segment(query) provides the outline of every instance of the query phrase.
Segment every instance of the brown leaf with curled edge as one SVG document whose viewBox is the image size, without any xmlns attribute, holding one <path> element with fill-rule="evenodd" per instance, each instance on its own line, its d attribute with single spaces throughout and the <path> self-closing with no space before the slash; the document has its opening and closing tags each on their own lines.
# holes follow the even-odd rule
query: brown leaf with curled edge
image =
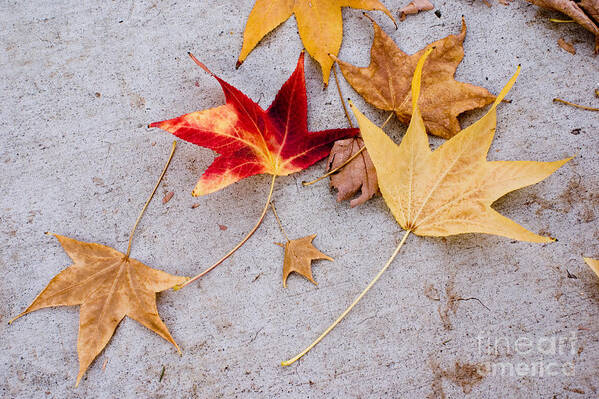
<svg viewBox="0 0 599 399">
<path fill-rule="evenodd" d="M 572 0 L 527 0 L 529 2 L 541 7 L 558 11 L 572 18 L 577 23 L 590 32 L 595 35 L 595 54 L 599 54 L 599 0 L 583 0 L 579 2 L 576 2 Z"/>
<path fill-rule="evenodd" d="M 110 247 L 101 244 L 84 242 L 60 235 L 55 235 L 68 255 L 74 263 L 54 277 L 43 291 L 37 296 L 33 302 L 19 317 L 42 308 L 56 306 L 71 306 L 80 305 L 80 316 L 77 348 L 80 366 L 76 384 L 78 384 L 88 367 L 110 340 L 117 326 L 126 315 L 132 318 L 156 333 L 179 349 L 159 315 L 156 304 L 156 293 L 166 290 L 186 281 L 186 277 L 176 276 L 154 269 Z"/>
<path fill-rule="evenodd" d="M 462 19 L 462 29 L 459 35 L 451 35 L 430 44 L 424 49 L 412 55 L 407 54 L 400 50 L 389 36 L 373 21 L 374 35 L 371 51 L 371 61 L 369 67 L 357 67 L 333 57 L 338 63 L 345 78 L 360 95 L 369 103 L 380 109 L 394 111 L 399 120 L 406 125 L 410 122 L 412 114 L 410 84 L 418 61 L 427 48 L 435 47 L 424 67 L 420 100 L 419 105 L 427 131 L 431 134 L 445 138 L 451 138 L 461 130 L 457 116 L 464 112 L 490 104 L 495 98 L 488 90 L 467 83 L 459 82 L 454 79 L 455 72 L 464 55 L 462 44 L 466 34 L 466 25 Z"/>
<path fill-rule="evenodd" d="M 364 203 L 374 196 L 378 190 L 378 184 L 375 167 L 365 148 L 356 158 L 351 161 L 338 172 L 330 177 L 331 186 L 338 190 L 337 201 L 340 202 L 352 198 L 349 205 L 353 207 Z M 365 145 L 361 137 L 336 141 L 327 160 L 328 170 L 334 169 L 340 166 L 353 156 Z M 358 192 L 362 192 L 357 198 L 353 198 Z"/>
<path fill-rule="evenodd" d="M 564 50 L 574 55 L 576 54 L 576 51 L 574 46 L 573 43 L 569 42 L 568 42 L 562 38 L 559 38 L 557 42 L 558 46 L 562 48 Z"/>
<path fill-rule="evenodd" d="M 408 5 L 404 7 L 399 10 L 400 21 L 404 21 L 407 15 L 416 14 L 421 11 L 425 11 L 432 10 L 435 6 L 428 0 L 412 0 Z"/>
<path fill-rule="evenodd" d="M 283 275 L 283 284 L 286 289 L 286 281 L 290 273 L 295 272 L 303 276 L 316 285 L 317 284 L 312 275 L 311 264 L 312 260 L 326 260 L 333 261 L 334 259 L 319 251 L 312 243 L 313 239 L 317 236 L 313 233 L 312 235 L 297 239 L 287 241 L 285 244 L 277 243 L 277 244 L 285 248 L 284 256 Z"/>
</svg>

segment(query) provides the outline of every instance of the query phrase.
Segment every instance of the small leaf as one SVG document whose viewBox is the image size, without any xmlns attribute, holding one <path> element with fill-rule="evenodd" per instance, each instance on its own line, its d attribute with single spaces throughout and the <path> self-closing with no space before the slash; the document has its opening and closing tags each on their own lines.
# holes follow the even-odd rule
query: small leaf
<svg viewBox="0 0 599 399">
<path fill-rule="evenodd" d="M 320 259 L 332 261 L 335 260 L 319 251 L 312 243 L 313 239 L 317 236 L 315 234 L 298 239 L 290 240 L 283 244 L 277 244 L 285 248 L 283 271 L 283 284 L 286 288 L 286 281 L 290 273 L 295 272 L 303 276 L 316 285 L 317 284 L 312 275 L 311 265 L 312 261 Z"/>
<path fill-rule="evenodd" d="M 404 7 L 399 10 L 400 17 L 400 21 L 405 21 L 406 15 L 415 14 L 421 11 L 425 11 L 432 10 L 435 6 L 428 0 L 412 0 L 408 5 Z"/>
<path fill-rule="evenodd" d="M 564 50 L 574 55 L 576 54 L 576 50 L 572 42 L 568 42 L 562 38 L 560 38 L 559 40 L 558 38 L 557 44 Z"/>
<path fill-rule="evenodd" d="M 162 203 L 165 204 L 171 200 L 174 195 L 174 192 L 170 191 L 163 196 Z"/>
</svg>

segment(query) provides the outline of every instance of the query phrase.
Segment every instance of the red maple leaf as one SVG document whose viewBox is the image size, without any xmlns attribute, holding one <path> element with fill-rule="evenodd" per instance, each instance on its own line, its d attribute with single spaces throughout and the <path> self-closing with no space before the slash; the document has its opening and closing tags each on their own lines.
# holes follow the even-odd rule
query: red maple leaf
<svg viewBox="0 0 599 399">
<path fill-rule="evenodd" d="M 284 176 L 304 169 L 327 156 L 336 140 L 357 136 L 360 129 L 336 129 L 313 132 L 307 131 L 307 100 L 304 73 L 304 54 L 302 51 L 294 72 L 281 88 L 269 108 L 264 110 L 240 91 L 210 72 L 206 66 L 190 55 L 195 62 L 219 82 L 225 94 L 226 104 L 218 107 L 186 114 L 170 120 L 152 123 L 149 127 L 159 127 L 188 142 L 211 149 L 220 154 L 206 170 L 193 190 L 192 195 L 197 196 L 208 194 L 219 190 L 246 177 L 266 173 L 277 176 Z"/>
</svg>

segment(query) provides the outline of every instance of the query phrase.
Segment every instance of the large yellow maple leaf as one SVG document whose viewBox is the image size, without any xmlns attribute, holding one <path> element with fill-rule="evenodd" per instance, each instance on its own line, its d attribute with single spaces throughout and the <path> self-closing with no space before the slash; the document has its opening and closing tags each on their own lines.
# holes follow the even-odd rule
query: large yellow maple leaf
<svg viewBox="0 0 599 399">
<path fill-rule="evenodd" d="M 387 15 L 395 22 L 393 17 L 387 8 L 377 0 L 257 0 L 248 18 L 245 29 L 242 48 L 237 63 L 238 68 L 264 36 L 295 14 L 300 37 L 307 51 L 321 65 L 325 86 L 328 82 L 333 61 L 328 54 L 337 55 L 341 46 L 343 31 L 343 25 L 341 7 L 349 7 L 358 9 L 383 11 Z"/>
<path fill-rule="evenodd" d="M 499 235 L 518 240 L 543 243 L 554 239 L 535 234 L 513 221 L 503 216 L 491 208 L 493 202 L 507 193 L 538 182 L 550 175 L 571 158 L 550 162 L 518 161 L 487 161 L 486 157 L 496 129 L 496 108 L 513 85 L 521 67 L 503 89 L 488 112 L 479 120 L 444 143 L 435 151 L 431 151 L 423 119 L 418 107 L 423 65 L 434 48 L 429 48 L 418 61 L 412 81 L 412 119 L 405 135 L 399 146 L 350 103 L 358 122 L 365 145 L 375 167 L 381 192 L 394 217 L 406 232 L 388 261 L 352 303 L 315 341 L 294 357 L 281 363 L 284 367 L 292 364 L 313 348 L 343 319 L 374 285 L 396 257 L 410 233 L 423 236 L 446 236 L 465 233 L 483 233 Z M 597 265 L 589 261 L 591 267 Z"/>
<path fill-rule="evenodd" d="M 518 75 L 520 68 L 503 89 L 488 112 L 478 121 L 461 131 L 433 152 L 430 148 L 423 120 L 417 102 L 420 93 L 422 69 L 426 55 L 418 63 L 412 85 L 412 119 L 403 140 L 399 146 L 352 105 L 352 109 L 358 121 L 365 144 L 375 166 L 381 192 L 394 217 L 403 229 L 422 236 L 446 236 L 464 233 L 483 233 L 499 235 L 522 241 L 541 242 L 553 241 L 550 237 L 539 236 L 492 209 L 490 204 L 511 191 L 542 181 L 570 159 L 551 162 L 519 161 L 487 161 L 486 157 L 496 129 L 496 108 L 513 85 Z"/>
</svg>

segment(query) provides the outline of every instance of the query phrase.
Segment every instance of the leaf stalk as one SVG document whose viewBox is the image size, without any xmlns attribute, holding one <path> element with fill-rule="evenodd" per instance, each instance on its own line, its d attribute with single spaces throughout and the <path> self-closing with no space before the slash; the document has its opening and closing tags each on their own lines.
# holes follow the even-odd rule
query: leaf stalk
<svg viewBox="0 0 599 399">
<path fill-rule="evenodd" d="M 321 341 L 327 334 L 335 328 L 365 295 L 379 279 L 388 268 L 400 251 L 411 231 L 412 230 L 407 230 L 391 256 L 383 267 L 360 294 L 352 303 L 329 327 L 312 343 L 296 356 L 286 361 L 281 362 L 281 366 L 289 366 L 302 357 Z"/>
<path fill-rule="evenodd" d="M 129 237 L 128 245 L 125 258 L 129 258 L 131 250 L 134 233 L 145 211 L 152 199 L 166 172 L 169 166 L 175 151 L 176 147 L 176 141 L 173 141 L 171 151 L 169 157 L 155 186 L 139 214 L 131 231 Z"/>
<path fill-rule="evenodd" d="M 261 224 L 268 210 L 269 205 L 272 197 L 276 175 L 273 175 L 268 196 L 261 214 L 256 224 L 244 238 L 231 250 L 219 260 L 199 274 L 188 280 L 184 284 L 176 286 L 172 289 L 178 290 L 183 288 L 197 280 L 205 275 L 222 263 L 227 259 L 241 247 L 255 232 Z"/>
<path fill-rule="evenodd" d="M 560 103 L 564 104 L 578 108 L 590 111 L 594 111 L 599 112 L 599 108 L 596 108 L 582 105 L 578 104 L 568 101 L 558 98 L 554 98 L 553 101 L 555 103 Z"/>
</svg>

